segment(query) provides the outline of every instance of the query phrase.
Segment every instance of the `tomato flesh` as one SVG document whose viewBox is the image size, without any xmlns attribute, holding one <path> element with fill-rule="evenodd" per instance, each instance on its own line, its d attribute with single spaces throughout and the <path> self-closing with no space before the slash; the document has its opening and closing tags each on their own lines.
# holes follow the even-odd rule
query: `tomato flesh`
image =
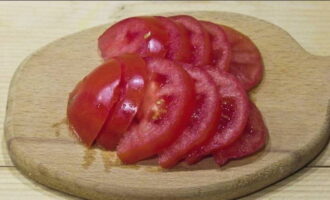
<svg viewBox="0 0 330 200">
<path fill-rule="evenodd" d="M 168 36 L 164 29 L 160 23 L 156 18 L 152 17 L 132 17 L 121 21 L 115 24 L 106 30 L 99 38 L 98 42 L 99 48 L 101 52 L 102 57 L 106 60 L 110 58 L 115 56 L 119 56 L 126 53 L 136 53 L 143 57 L 150 56 L 165 57 L 167 52 L 166 47 L 168 39 Z"/>
<path fill-rule="evenodd" d="M 190 150 L 200 145 L 213 135 L 220 117 L 220 104 L 217 87 L 211 76 L 206 72 L 199 68 L 194 67 L 194 68 L 186 66 L 185 68 L 186 70 L 195 82 L 196 101 L 196 105 L 193 113 L 190 117 L 190 120 L 188 125 L 183 131 L 181 135 L 168 147 L 161 152 L 159 156 L 159 164 L 164 168 L 169 168 L 174 166 L 181 160 L 186 157 Z"/>
<path fill-rule="evenodd" d="M 229 42 L 225 33 L 223 29 L 218 25 L 210 22 L 204 21 L 199 21 L 209 34 L 211 38 L 212 52 L 212 64 L 216 66 L 221 70 L 226 71 L 228 71 L 231 58 L 231 48 Z"/>
<path fill-rule="evenodd" d="M 124 135 L 117 147 L 117 153 L 122 162 L 127 164 L 134 163 L 153 156 L 160 152 L 179 136 L 188 122 L 194 106 L 194 97 L 195 95 L 193 82 L 190 77 L 181 66 L 172 61 L 159 58 L 150 58 L 146 60 L 148 69 L 151 73 L 146 92 L 141 108 L 141 112 L 137 121 Z"/>
<path fill-rule="evenodd" d="M 97 137 L 108 116 L 109 112 L 112 108 L 117 100 L 119 95 L 117 88 L 120 82 L 121 70 L 119 63 L 115 60 L 112 59 L 96 68 L 81 81 L 78 84 L 69 96 L 69 100 L 67 108 L 67 115 L 69 123 L 73 130 L 78 135 L 82 142 L 89 146 L 91 146 Z"/>
<path fill-rule="evenodd" d="M 267 138 L 268 132 L 267 128 L 265 125 L 260 112 L 256 106 L 251 102 L 251 108 L 247 124 L 242 134 L 239 139 L 229 146 L 214 153 L 213 155 L 216 162 L 221 166 L 227 163 L 229 160 L 242 158 L 250 155 L 260 150 L 265 146 Z"/>
<path fill-rule="evenodd" d="M 199 21 L 193 17 L 185 15 L 180 15 L 169 17 L 133 17 L 122 20 L 108 28 L 98 39 L 98 45 L 101 55 L 106 62 L 94 70 L 78 83 L 75 88 L 70 94 L 67 109 L 67 115 L 69 123 L 73 130 L 86 146 L 90 147 L 95 142 L 100 146 L 108 150 L 117 150 L 118 156 L 124 164 L 132 164 L 159 154 L 159 164 L 164 168 L 171 168 L 183 159 L 190 164 L 196 163 L 206 156 L 213 155 L 217 163 L 221 166 L 230 160 L 248 156 L 264 147 L 268 133 L 260 112 L 254 104 L 249 101 L 247 92 L 260 83 L 263 75 L 264 67 L 260 52 L 254 43 L 246 36 L 232 28 L 205 21 Z"/>
<path fill-rule="evenodd" d="M 189 38 L 188 31 L 181 25 L 166 17 L 158 16 L 156 18 L 158 19 L 168 34 L 168 40 L 167 53 L 166 58 L 177 61 L 186 62 L 188 62 L 190 58 L 191 60 L 192 54 L 192 47 L 190 43 Z"/>
<path fill-rule="evenodd" d="M 249 91 L 254 87 L 259 84 L 262 79 L 263 72 L 264 68 L 262 58 L 258 49 L 252 41 L 248 37 L 237 31 L 227 26 L 221 25 L 226 34 L 232 49 L 232 56 L 229 68 L 229 72 L 233 74 L 242 84 L 245 90 Z"/>
<path fill-rule="evenodd" d="M 188 30 L 190 37 L 190 43 L 192 44 L 193 48 L 193 56 L 190 61 L 193 65 L 199 66 L 204 65 L 211 64 L 211 46 L 210 37 L 206 30 L 203 27 L 199 22 L 199 21 L 194 18 L 190 16 L 182 15 L 178 15 L 180 16 L 174 16 L 169 18 L 180 24 L 184 26 L 186 30 Z"/>
<path fill-rule="evenodd" d="M 96 143 L 106 149 L 110 150 L 114 150 L 123 134 L 128 128 L 137 112 L 144 95 L 148 72 L 147 70 L 145 61 L 139 56 L 135 54 L 125 55 L 114 58 L 121 63 L 122 71 L 122 76 L 120 85 L 121 89 L 121 95 L 119 100 L 111 111 L 106 122 L 101 131 L 98 138 L 97 137 Z"/>
<path fill-rule="evenodd" d="M 211 67 L 207 68 L 206 69 L 213 78 L 219 87 L 218 92 L 220 97 L 221 109 L 220 119 L 218 123 L 216 133 L 208 140 L 203 144 L 195 149 L 187 156 L 186 161 L 190 164 L 200 161 L 203 157 L 207 156 L 216 151 L 230 145 L 241 135 L 244 128 L 247 122 L 249 110 L 249 102 L 248 97 L 241 85 L 235 77 L 228 73 L 224 72 L 219 72 L 215 69 Z"/>
</svg>

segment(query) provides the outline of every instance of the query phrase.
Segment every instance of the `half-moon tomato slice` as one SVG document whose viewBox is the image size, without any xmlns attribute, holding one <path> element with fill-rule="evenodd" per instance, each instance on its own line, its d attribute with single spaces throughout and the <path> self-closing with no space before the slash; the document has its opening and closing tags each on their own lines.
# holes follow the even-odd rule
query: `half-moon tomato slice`
<svg viewBox="0 0 330 200">
<path fill-rule="evenodd" d="M 122 162 L 127 164 L 136 162 L 150 157 L 157 154 L 172 143 L 182 132 L 183 128 L 187 125 L 194 106 L 194 100 L 195 94 L 193 81 L 184 69 L 179 65 L 172 61 L 158 58 L 149 58 L 147 61 L 147 66 L 151 74 L 146 93 L 141 108 L 141 113 L 139 113 L 139 119 L 124 135 L 117 147 L 117 153 Z"/>
<path fill-rule="evenodd" d="M 231 46 L 232 54 L 231 62 L 230 63 L 229 72 L 235 76 L 242 84 L 245 90 L 249 91 L 254 87 L 259 84 L 262 79 L 263 72 L 264 68 L 262 58 L 258 49 L 252 41 L 248 37 L 237 31 L 227 26 L 221 25 L 226 34 Z"/>
<path fill-rule="evenodd" d="M 121 74 L 121 69 L 119 63 L 115 60 L 111 59 L 95 69 L 81 81 L 77 85 L 74 90 L 70 94 L 67 109 L 67 115 L 69 123 L 73 130 L 78 135 L 82 142 L 89 146 L 91 146 L 98 135 L 107 118 L 110 111 L 118 99 L 119 94 L 117 89 L 120 82 Z"/>
<path fill-rule="evenodd" d="M 128 55 L 125 55 L 118 57 L 113 58 L 117 60 L 121 63 L 122 71 L 122 76 L 120 86 L 121 94 L 119 100 L 111 111 L 106 122 L 103 127 L 96 141 L 96 143 L 106 149 L 110 150 L 114 150 L 123 134 L 128 128 L 137 112 L 144 95 L 145 89 L 148 73 L 145 61 L 141 57 L 136 54 L 132 54 Z"/>
<path fill-rule="evenodd" d="M 251 109 L 248 120 L 247 124 L 242 134 L 239 139 L 229 146 L 225 148 L 220 150 L 213 154 L 215 161 L 221 166 L 225 164 L 230 160 L 242 158 L 250 155 L 255 153 L 260 150 L 265 146 L 268 134 L 267 126 L 266 128 L 261 114 L 257 107 L 251 102 Z"/>
<path fill-rule="evenodd" d="M 212 64 L 216 66 L 221 70 L 226 71 L 228 71 L 230 62 L 231 60 L 231 48 L 229 42 L 225 33 L 223 29 L 218 25 L 210 22 L 204 21 L 199 21 L 209 34 L 211 38 L 212 52 Z"/>
<path fill-rule="evenodd" d="M 184 129 L 182 133 L 170 146 L 166 148 L 160 153 L 159 158 L 159 164 L 164 168 L 168 168 L 172 167 L 177 164 L 180 160 L 184 159 L 189 152 L 194 148 L 200 145 L 213 135 L 216 129 L 220 116 L 220 100 L 219 100 L 217 87 L 211 76 L 206 72 L 199 68 L 189 66 L 185 66 L 185 69 L 195 82 L 196 101 L 196 105 L 193 113 L 190 118 L 188 126 Z"/>
<path fill-rule="evenodd" d="M 199 66 L 204 65 L 211 64 L 211 46 L 210 37 L 206 30 L 203 27 L 199 22 L 199 21 L 194 18 L 190 16 L 185 15 L 181 15 L 177 16 L 173 16 L 169 18 L 180 24 L 184 26 L 189 33 L 190 37 L 190 43 L 192 44 L 193 48 L 193 55 L 189 63 L 191 63 L 194 65 Z"/>
<path fill-rule="evenodd" d="M 106 60 L 110 58 L 115 56 L 119 56 L 125 53 L 136 53 L 143 57 L 147 56 L 151 56 L 164 57 L 167 52 L 166 47 L 168 39 L 168 35 L 160 23 L 156 18 L 152 17 L 132 17 L 123 20 L 113 25 L 104 32 L 99 38 L 98 42 L 99 48 L 101 52 L 102 57 Z"/>
<path fill-rule="evenodd" d="M 183 62 L 187 62 L 191 59 L 192 55 L 192 46 L 190 43 L 189 36 L 188 32 L 182 25 L 175 22 L 169 18 L 160 16 L 155 17 L 158 19 L 168 34 L 168 42 L 166 58 L 177 61 Z"/>
<path fill-rule="evenodd" d="M 220 97 L 221 109 L 220 119 L 218 123 L 216 133 L 208 140 L 203 144 L 195 149 L 187 156 L 186 161 L 190 164 L 197 162 L 203 158 L 220 149 L 224 148 L 232 143 L 239 138 L 243 131 L 247 122 L 249 111 L 249 100 L 247 95 L 245 91 L 242 87 L 239 81 L 232 75 L 226 72 L 217 72 L 217 69 L 211 67 L 205 68 L 211 75 L 219 87 L 218 93 Z"/>
</svg>

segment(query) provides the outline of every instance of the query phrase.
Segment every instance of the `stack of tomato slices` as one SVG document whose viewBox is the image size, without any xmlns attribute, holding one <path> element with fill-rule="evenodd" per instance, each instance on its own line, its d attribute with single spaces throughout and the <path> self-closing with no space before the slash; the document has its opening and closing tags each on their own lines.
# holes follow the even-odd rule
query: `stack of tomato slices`
<svg viewBox="0 0 330 200">
<path fill-rule="evenodd" d="M 170 168 L 182 161 L 192 164 L 197 162 L 208 156 L 213 155 L 217 163 L 221 166 L 233 159 L 238 159 L 252 154 L 262 149 L 266 143 L 268 132 L 258 108 L 249 100 L 248 92 L 260 83 L 263 73 L 263 64 L 261 56 L 257 48 L 249 38 L 236 30 L 226 26 L 198 20 L 191 16 L 182 15 L 169 17 L 156 16 L 152 17 L 134 17 L 123 20 L 111 26 L 99 38 L 99 49 L 105 62 L 96 68 L 81 81 L 70 94 L 67 110 L 68 120 L 72 128 L 86 146 L 97 145 L 107 150 L 116 150 L 119 157 L 123 163 L 130 164 L 157 156 L 160 165 L 165 168 Z"/>
</svg>

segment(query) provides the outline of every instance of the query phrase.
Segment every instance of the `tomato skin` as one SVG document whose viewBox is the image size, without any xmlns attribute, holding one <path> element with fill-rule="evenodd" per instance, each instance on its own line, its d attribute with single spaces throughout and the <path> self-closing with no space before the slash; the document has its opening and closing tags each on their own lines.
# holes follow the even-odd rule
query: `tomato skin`
<svg viewBox="0 0 330 200">
<path fill-rule="evenodd" d="M 221 166 L 227 163 L 228 161 L 245 157 L 255 153 L 260 150 L 265 146 L 267 140 L 268 132 L 267 128 L 263 120 L 260 112 L 256 106 L 251 102 L 251 109 L 248 121 L 246 126 L 242 134 L 239 139 L 229 146 L 214 153 L 213 156 L 216 162 Z"/>
<path fill-rule="evenodd" d="M 204 21 L 200 21 L 200 22 L 204 28 L 209 34 L 211 39 L 212 51 L 212 64 L 218 67 L 220 70 L 227 71 L 229 70 L 230 63 L 232 55 L 231 48 L 231 46 L 223 29 L 218 25 L 211 22 Z"/>
<path fill-rule="evenodd" d="M 145 61 L 141 57 L 136 54 L 127 54 L 119 57 L 115 57 L 116 60 L 121 63 L 122 75 L 120 87 L 121 93 L 119 100 L 111 111 L 106 122 L 103 127 L 96 141 L 98 145 L 99 145 L 106 149 L 111 150 L 115 150 L 118 143 L 123 134 L 128 128 L 137 112 L 143 98 L 145 91 L 145 86 L 147 81 L 148 73 Z"/>
<path fill-rule="evenodd" d="M 150 58 L 146 60 L 148 69 L 151 73 L 146 92 L 145 98 L 141 107 L 141 113 L 139 117 L 139 121 L 130 128 L 124 135 L 117 147 L 117 153 L 122 162 L 128 164 L 135 163 L 139 161 L 153 156 L 160 152 L 179 136 L 188 122 L 194 106 L 194 97 L 195 95 L 193 82 L 190 77 L 181 66 L 172 61 L 158 58 Z"/>
<path fill-rule="evenodd" d="M 111 58 L 109 61 L 96 68 L 81 81 L 77 85 L 74 90 L 70 94 L 67 109 L 67 115 L 70 126 L 85 145 L 91 146 L 98 135 L 102 127 L 105 122 L 110 111 L 117 100 L 119 95 L 117 88 L 120 82 L 121 70 L 119 63 Z"/>
<path fill-rule="evenodd" d="M 264 70 L 264 67 L 261 55 L 258 49 L 252 41 L 248 37 L 232 28 L 222 25 L 221 26 L 226 34 L 230 44 L 231 44 L 232 54 L 231 60 L 229 68 L 229 72 L 235 76 L 242 84 L 246 91 L 250 90 L 256 86 L 261 82 Z"/>
<path fill-rule="evenodd" d="M 194 109 L 194 113 L 190 116 L 190 120 L 188 126 L 184 129 L 182 133 L 170 146 L 166 148 L 160 153 L 159 158 L 159 164 L 164 168 L 170 168 L 177 164 L 181 159 L 185 158 L 189 151 L 196 147 L 200 145 L 208 139 L 214 135 L 220 116 L 220 99 L 219 99 L 217 87 L 211 76 L 206 72 L 199 68 L 186 65 L 184 68 L 193 79 L 195 83 L 196 100 L 196 105 Z"/>
<path fill-rule="evenodd" d="M 159 16 L 151 17 L 133 17 L 125 19 L 108 28 L 98 39 L 98 44 L 102 57 L 106 62 L 94 70 L 78 83 L 75 88 L 70 94 L 67 109 L 67 115 L 70 126 L 85 145 L 89 147 L 95 143 L 108 150 L 117 150 L 118 156 L 124 164 L 132 164 L 159 154 L 159 164 L 164 168 L 170 168 L 176 165 L 180 160 L 185 159 L 188 164 L 196 163 L 204 157 L 212 154 L 215 160 L 220 166 L 232 159 L 237 159 L 250 155 L 264 147 L 268 131 L 262 119 L 261 113 L 254 104 L 250 102 L 246 93 L 261 82 L 264 71 L 264 67 L 260 52 L 256 46 L 248 37 L 234 29 L 226 26 L 204 21 L 199 21 L 190 16 L 180 15 L 167 18 Z M 200 77 L 204 77 L 204 81 L 198 82 Z M 177 63 L 179 62 L 190 63 L 187 65 Z"/>
<path fill-rule="evenodd" d="M 232 143 L 239 138 L 243 131 L 247 122 L 249 111 L 249 100 L 247 94 L 238 81 L 234 76 L 226 72 L 219 72 L 216 68 L 212 67 L 204 67 L 209 73 L 213 78 L 219 87 L 218 93 L 219 93 L 221 105 L 221 114 L 220 120 L 218 124 L 217 130 L 213 137 L 200 146 L 191 151 L 187 157 L 186 160 L 187 163 L 191 164 L 195 163 L 199 161 L 204 157 L 209 155 L 215 151 L 224 148 Z"/>
<path fill-rule="evenodd" d="M 190 43 L 188 32 L 182 25 L 175 22 L 169 18 L 160 16 L 156 16 L 156 17 L 168 33 L 167 53 L 166 58 L 177 61 L 183 62 L 187 62 L 191 59 L 192 55 L 192 46 Z"/>
<path fill-rule="evenodd" d="M 161 57 L 165 57 L 167 50 L 166 48 L 168 39 L 168 34 L 164 31 L 162 26 L 156 18 L 152 17 L 132 17 L 123 20 L 113 25 L 109 28 L 99 37 L 98 41 L 98 45 L 101 52 L 102 57 L 106 60 L 110 58 L 115 56 L 119 56 L 126 53 L 136 53 L 143 57 L 150 56 Z"/>
<path fill-rule="evenodd" d="M 173 16 L 169 18 L 175 21 L 175 22 L 180 24 L 183 25 L 190 35 L 190 43 L 192 44 L 193 48 L 193 55 L 189 63 L 190 63 L 194 65 L 199 66 L 211 64 L 212 59 L 211 58 L 211 43 L 209 34 L 207 32 L 199 22 L 199 21 L 194 18 L 190 16 L 184 15 L 180 15 L 176 16 Z"/>
</svg>

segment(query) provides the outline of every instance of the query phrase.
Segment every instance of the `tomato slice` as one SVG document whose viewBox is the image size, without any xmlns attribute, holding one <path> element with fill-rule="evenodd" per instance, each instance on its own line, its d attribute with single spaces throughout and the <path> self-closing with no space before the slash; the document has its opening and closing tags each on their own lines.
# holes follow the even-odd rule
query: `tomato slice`
<svg viewBox="0 0 330 200">
<path fill-rule="evenodd" d="M 258 49 L 252 41 L 248 37 L 237 31 L 227 26 L 221 25 L 226 34 L 229 41 L 231 45 L 232 53 L 232 58 L 230 63 L 229 72 L 233 74 L 242 84 L 245 90 L 249 91 L 254 87 L 259 84 L 262 79 L 263 72 L 264 68 L 262 58 Z"/>
<path fill-rule="evenodd" d="M 164 29 L 160 23 L 156 18 L 152 17 L 132 17 L 121 21 L 115 24 L 106 30 L 99 38 L 98 43 L 100 51 L 102 56 L 105 60 L 115 56 L 119 56 L 125 53 L 136 53 L 144 57 L 147 56 L 155 56 L 164 57 L 167 52 L 166 47 L 168 39 L 168 36 Z"/>
<path fill-rule="evenodd" d="M 73 130 L 78 135 L 82 142 L 89 146 L 91 146 L 98 135 L 102 127 L 105 122 L 110 111 L 117 100 L 119 95 L 117 88 L 120 82 L 121 70 L 119 63 L 115 60 L 111 59 L 109 61 L 96 68 L 81 81 L 76 86 L 72 93 L 70 93 L 67 109 L 67 115 L 69 123 Z"/>
<path fill-rule="evenodd" d="M 243 132 L 242 136 L 231 145 L 225 148 L 220 150 L 213 154 L 215 161 L 221 166 L 227 163 L 229 160 L 242 158 L 250 155 L 260 150 L 265 146 L 268 134 L 267 128 L 265 125 L 261 114 L 257 107 L 251 102 L 251 109 L 248 120 L 247 124 Z"/>
<path fill-rule="evenodd" d="M 193 56 L 190 61 L 193 65 L 199 66 L 204 65 L 211 64 L 211 46 L 210 37 L 206 30 L 203 27 L 199 22 L 199 21 L 194 18 L 190 16 L 184 15 L 181 15 L 177 16 L 173 16 L 169 18 L 171 19 L 178 23 L 182 25 L 188 30 L 190 37 L 190 43 L 192 44 L 193 48 Z"/>
<path fill-rule="evenodd" d="M 249 111 L 249 100 L 247 95 L 245 91 L 242 87 L 238 80 L 232 75 L 226 72 L 218 72 L 214 67 L 208 67 L 210 68 L 205 68 L 210 74 L 213 78 L 219 87 L 218 92 L 220 97 L 221 105 L 220 104 L 221 109 L 220 120 L 218 123 L 216 132 L 213 137 L 208 140 L 202 145 L 195 149 L 190 153 L 186 159 L 186 161 L 190 164 L 197 162 L 206 156 L 212 153 L 233 143 L 242 133 L 247 122 Z"/>
<path fill-rule="evenodd" d="M 161 152 L 159 156 L 159 164 L 164 168 L 169 168 L 174 166 L 181 160 L 186 157 L 190 150 L 200 145 L 204 142 L 214 134 L 220 117 L 220 104 L 217 87 L 211 76 L 206 72 L 199 68 L 186 66 L 185 69 L 193 79 L 195 81 L 196 103 L 193 114 L 191 115 L 189 123 L 187 127 L 183 131 L 181 135 L 168 147 Z"/>
<path fill-rule="evenodd" d="M 135 54 L 128 55 L 124 55 L 119 57 L 115 57 L 122 65 L 122 76 L 120 85 L 121 89 L 121 96 L 119 100 L 111 111 L 106 122 L 103 127 L 96 141 L 96 143 L 106 149 L 110 150 L 114 150 L 123 134 L 127 130 L 133 119 L 139 107 L 144 95 L 146 82 L 148 73 L 145 61 L 139 56 Z"/>
<path fill-rule="evenodd" d="M 209 34 L 211 38 L 212 52 L 212 64 L 217 66 L 220 70 L 228 71 L 231 58 L 231 48 L 229 42 L 225 33 L 223 29 L 218 25 L 210 22 L 204 21 L 199 21 Z"/>
<path fill-rule="evenodd" d="M 168 40 L 167 53 L 166 58 L 168 58 L 172 60 L 184 62 L 188 62 L 191 59 L 192 55 L 192 47 L 190 43 L 188 32 L 182 25 L 175 22 L 167 17 L 157 16 L 156 18 L 158 19 L 168 34 Z"/>
<path fill-rule="evenodd" d="M 188 122 L 194 106 L 194 97 L 195 95 L 193 82 L 190 77 L 181 66 L 170 60 L 157 58 L 149 58 L 147 61 L 147 66 L 151 74 L 146 93 L 141 109 L 142 113 L 138 122 L 131 127 L 127 133 L 126 132 L 117 147 L 117 153 L 122 162 L 129 164 L 145 159 L 157 154 L 166 147 L 178 137 Z"/>
</svg>

